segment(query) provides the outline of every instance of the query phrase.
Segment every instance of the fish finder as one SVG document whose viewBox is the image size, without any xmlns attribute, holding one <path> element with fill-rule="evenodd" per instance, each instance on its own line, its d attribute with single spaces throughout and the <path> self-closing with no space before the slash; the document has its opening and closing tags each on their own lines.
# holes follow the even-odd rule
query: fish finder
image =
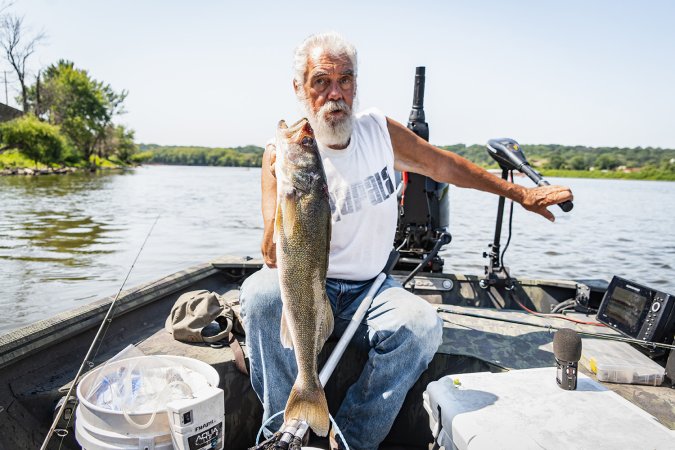
<svg viewBox="0 0 675 450">
<path fill-rule="evenodd" d="M 598 320 L 629 337 L 649 343 L 660 343 L 671 344 L 675 332 L 675 298 L 671 295 L 633 282 L 614 275 L 608 287 L 600 305 L 597 315 Z"/>
</svg>

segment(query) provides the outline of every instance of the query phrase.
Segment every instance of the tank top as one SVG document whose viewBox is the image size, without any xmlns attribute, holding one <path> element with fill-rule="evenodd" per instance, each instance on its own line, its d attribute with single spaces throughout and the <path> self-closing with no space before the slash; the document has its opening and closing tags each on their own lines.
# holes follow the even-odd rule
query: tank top
<svg viewBox="0 0 675 450">
<path fill-rule="evenodd" d="M 333 150 L 317 142 L 327 178 L 332 216 L 332 232 L 330 246 L 328 277 L 347 280 L 361 281 L 373 278 L 383 269 L 393 245 L 398 213 L 395 189 L 394 154 L 385 116 L 376 109 L 368 109 L 356 115 L 353 130 L 348 147 L 341 150 Z"/>
</svg>

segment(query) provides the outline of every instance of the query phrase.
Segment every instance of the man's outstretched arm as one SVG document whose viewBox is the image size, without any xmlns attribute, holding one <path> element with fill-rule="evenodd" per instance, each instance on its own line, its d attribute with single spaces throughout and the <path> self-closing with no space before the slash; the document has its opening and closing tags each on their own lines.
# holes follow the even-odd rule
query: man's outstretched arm
<svg viewBox="0 0 675 450">
<path fill-rule="evenodd" d="M 439 182 L 445 182 L 464 188 L 471 188 L 503 196 L 519 203 L 526 209 L 539 214 L 551 221 L 555 221 L 555 217 L 546 207 L 574 199 L 571 190 L 563 186 L 545 186 L 529 188 L 508 182 L 491 174 L 477 165 L 454 153 L 437 148 L 425 141 L 401 124 L 387 117 L 388 130 L 390 134 L 395 157 L 395 170 L 418 173 L 427 176 Z"/>
</svg>

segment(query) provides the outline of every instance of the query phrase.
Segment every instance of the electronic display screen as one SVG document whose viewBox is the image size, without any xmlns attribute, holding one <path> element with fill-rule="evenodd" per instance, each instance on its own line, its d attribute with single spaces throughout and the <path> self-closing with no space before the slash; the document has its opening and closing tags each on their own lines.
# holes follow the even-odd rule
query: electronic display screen
<svg viewBox="0 0 675 450">
<path fill-rule="evenodd" d="M 641 323 L 640 320 L 644 311 L 648 298 L 635 292 L 616 286 L 613 291 L 610 300 L 607 304 L 605 311 L 605 315 L 609 318 L 618 326 L 633 334 L 639 331 L 638 328 Z"/>
</svg>

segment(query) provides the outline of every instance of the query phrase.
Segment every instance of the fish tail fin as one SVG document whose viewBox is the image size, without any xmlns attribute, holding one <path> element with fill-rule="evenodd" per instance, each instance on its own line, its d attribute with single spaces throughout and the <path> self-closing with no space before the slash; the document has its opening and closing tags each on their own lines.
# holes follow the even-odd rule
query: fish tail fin
<svg viewBox="0 0 675 450">
<path fill-rule="evenodd" d="M 317 376 L 314 383 L 309 386 L 301 386 L 296 382 L 291 391 L 285 410 L 284 416 L 286 423 L 293 419 L 302 420 L 306 421 L 313 431 L 319 436 L 327 436 L 330 424 L 328 407 L 324 391 Z"/>
</svg>

